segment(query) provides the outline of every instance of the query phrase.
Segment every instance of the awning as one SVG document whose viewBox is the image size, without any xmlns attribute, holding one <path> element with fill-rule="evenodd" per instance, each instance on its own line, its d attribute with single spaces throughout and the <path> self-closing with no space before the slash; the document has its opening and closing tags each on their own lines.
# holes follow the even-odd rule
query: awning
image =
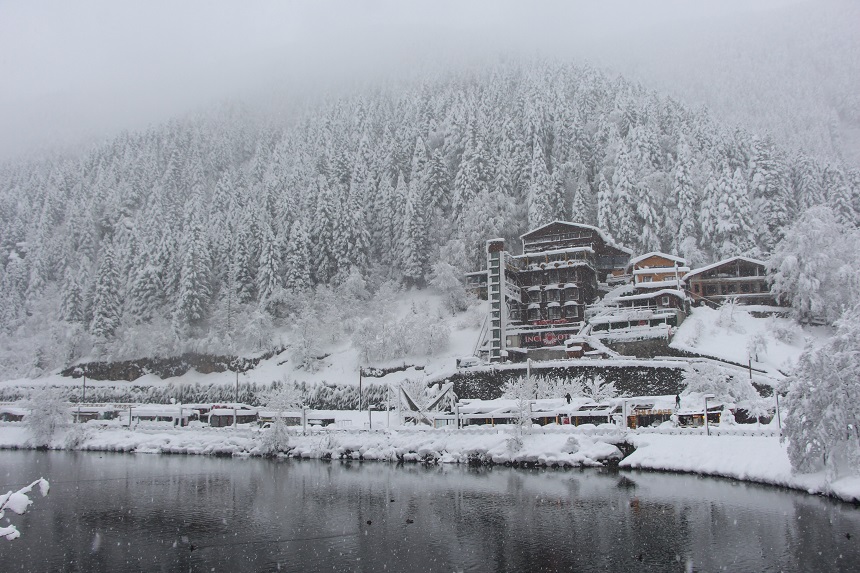
<svg viewBox="0 0 860 573">
<path fill-rule="evenodd" d="M 529 304 L 527 308 L 530 309 L 536 309 L 540 308 L 540 304 L 538 303 L 531 303 L 533 304 Z"/>
<path fill-rule="evenodd" d="M 557 302 L 549 302 L 547 305 L 548 309 L 550 307 L 559 307 L 561 303 Z"/>
</svg>

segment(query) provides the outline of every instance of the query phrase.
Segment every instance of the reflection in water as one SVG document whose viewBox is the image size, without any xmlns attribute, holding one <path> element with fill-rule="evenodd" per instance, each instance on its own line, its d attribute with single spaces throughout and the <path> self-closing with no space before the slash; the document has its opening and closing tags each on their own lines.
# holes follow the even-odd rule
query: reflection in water
<svg viewBox="0 0 860 573">
<path fill-rule="evenodd" d="M 4 542 L 0 554 L 4 571 L 511 571 L 769 571 L 860 570 L 860 511 L 854 506 L 781 489 L 692 476 L 591 470 L 523 470 L 506 468 L 434 467 L 364 463 L 247 460 L 184 456 L 0 451 L 0 490 L 43 476 L 52 481 L 51 495 L 36 503 L 32 512 L 17 519 L 23 536 L 14 542 Z"/>
</svg>

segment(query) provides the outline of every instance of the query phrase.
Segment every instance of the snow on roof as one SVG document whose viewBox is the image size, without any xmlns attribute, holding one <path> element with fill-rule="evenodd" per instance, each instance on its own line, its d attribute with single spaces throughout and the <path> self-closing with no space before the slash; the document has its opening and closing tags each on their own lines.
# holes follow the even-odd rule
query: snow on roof
<svg viewBox="0 0 860 573">
<path fill-rule="evenodd" d="M 646 289 L 662 289 L 668 287 L 678 291 L 679 282 L 683 284 L 683 280 L 679 278 L 680 279 L 671 279 L 660 281 L 649 281 L 639 282 L 635 284 L 634 290 L 639 291 Z"/>
<path fill-rule="evenodd" d="M 735 256 L 717 262 L 694 270 L 686 274 L 683 278 L 686 282 L 688 278 L 738 260 L 758 265 L 765 266 L 765 262 L 760 260 L 742 256 Z"/>
<path fill-rule="evenodd" d="M 660 257 L 672 261 L 679 263 L 681 265 L 686 265 L 686 259 L 672 255 L 657 251 L 653 251 L 636 257 L 629 261 L 628 266 L 631 266 L 636 264 L 651 257 Z"/>
<path fill-rule="evenodd" d="M 645 320 L 672 318 L 675 314 L 671 312 L 658 312 L 648 309 L 638 310 L 620 311 L 613 314 L 603 315 L 590 319 L 589 323 L 593 325 Z"/>
<path fill-rule="evenodd" d="M 240 416 L 258 415 L 256 410 L 237 408 L 236 409 L 230 408 L 217 408 L 210 411 L 210 415 L 219 416 L 231 416 L 235 413 Z"/>
<path fill-rule="evenodd" d="M 548 250 L 543 250 L 538 252 L 526 253 L 518 255 L 513 255 L 512 258 L 517 259 L 540 256 L 558 254 L 581 252 L 587 252 L 594 253 L 594 250 L 590 247 L 570 247 L 568 248 L 564 248 Z"/>
<path fill-rule="evenodd" d="M 565 344 L 568 349 L 572 349 L 573 346 L 587 344 L 594 350 L 589 352 L 597 352 L 605 354 L 610 357 L 617 357 L 621 355 L 612 350 L 602 343 L 598 337 L 589 335 L 579 335 L 566 339 Z"/>
<path fill-rule="evenodd" d="M 682 299 L 686 299 L 686 294 L 676 289 L 662 289 L 657 291 L 640 294 L 630 295 L 623 295 L 616 298 L 615 301 L 641 300 L 644 299 L 652 298 L 664 295 L 671 295 Z"/>
<path fill-rule="evenodd" d="M 606 232 L 599 228 L 594 226 L 566 221 L 555 220 L 535 229 L 528 231 L 519 237 L 523 240 L 530 235 L 534 234 L 554 224 L 558 224 L 595 231 L 606 244 L 632 255 L 633 250 L 616 244 Z"/>
<path fill-rule="evenodd" d="M 691 268 L 684 266 L 677 267 L 650 267 L 633 270 L 633 275 L 665 274 L 677 272 L 681 273 L 684 272 L 689 272 Z"/>
</svg>

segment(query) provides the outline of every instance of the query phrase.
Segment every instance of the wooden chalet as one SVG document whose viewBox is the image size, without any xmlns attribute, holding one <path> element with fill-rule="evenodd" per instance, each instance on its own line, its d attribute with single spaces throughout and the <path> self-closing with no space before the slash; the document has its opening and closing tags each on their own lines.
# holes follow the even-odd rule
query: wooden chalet
<svg viewBox="0 0 860 573">
<path fill-rule="evenodd" d="M 689 272 L 683 278 L 688 292 L 694 304 L 707 304 L 713 307 L 718 306 L 728 299 L 736 299 L 739 303 L 753 305 L 777 306 L 777 302 L 771 292 L 764 261 L 741 256 L 736 256 Z"/>
<path fill-rule="evenodd" d="M 520 236 L 523 248 L 523 255 L 547 254 L 553 251 L 581 248 L 588 248 L 592 254 L 590 262 L 595 270 L 599 281 L 604 282 L 607 275 L 613 271 L 623 270 L 627 265 L 632 254 L 631 250 L 616 244 L 599 228 L 583 224 L 557 220 L 527 232 Z"/>
<path fill-rule="evenodd" d="M 646 289 L 651 290 L 671 288 L 683 290 L 683 278 L 690 270 L 685 259 L 660 252 L 651 252 L 631 259 L 627 267 L 628 273 L 632 278 L 634 288 L 638 291 Z"/>
</svg>

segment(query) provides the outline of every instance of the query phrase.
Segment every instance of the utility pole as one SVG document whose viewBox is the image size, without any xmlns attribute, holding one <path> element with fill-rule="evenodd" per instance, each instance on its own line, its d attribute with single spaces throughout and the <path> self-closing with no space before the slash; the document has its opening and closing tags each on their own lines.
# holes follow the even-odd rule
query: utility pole
<svg viewBox="0 0 860 573">
<path fill-rule="evenodd" d="M 358 400 L 359 398 L 358 410 L 361 411 L 362 409 L 362 378 L 363 370 L 361 366 L 359 368 L 359 381 Z"/>
<path fill-rule="evenodd" d="M 774 388 L 774 393 L 776 400 L 776 413 L 778 424 L 779 432 L 780 437 L 781 435 L 781 420 L 779 406 L 779 397 L 778 390 Z"/>
<path fill-rule="evenodd" d="M 235 431 L 237 428 L 237 407 L 238 403 L 239 381 L 239 376 L 238 363 L 236 366 L 236 376 L 235 395 L 233 412 L 234 414 L 234 422 L 233 426 Z"/>
</svg>

